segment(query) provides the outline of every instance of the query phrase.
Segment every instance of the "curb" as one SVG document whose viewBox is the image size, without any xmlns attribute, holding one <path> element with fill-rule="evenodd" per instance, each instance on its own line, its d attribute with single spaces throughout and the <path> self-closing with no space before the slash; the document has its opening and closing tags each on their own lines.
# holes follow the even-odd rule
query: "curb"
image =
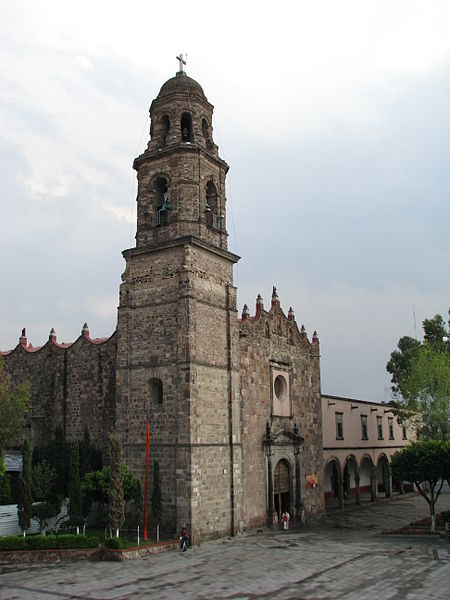
<svg viewBox="0 0 450 600">
<path fill-rule="evenodd" d="M 114 561 L 119 562 L 141 558 L 155 554 L 177 549 L 179 546 L 179 542 L 174 540 L 169 540 L 154 544 L 140 547 L 136 547 L 124 549 L 115 549 L 103 547 L 98 549 L 99 555 L 95 560 Z"/>
<path fill-rule="evenodd" d="M 146 546 L 123 549 L 115 549 L 100 547 L 89 549 L 60 549 L 30 550 L 0 551 L 0 565 L 17 564 L 21 563 L 32 564 L 36 564 L 40 563 L 51 564 L 69 561 L 79 561 L 83 560 L 98 561 L 114 561 L 119 562 L 127 560 L 137 559 L 178 548 L 179 541 L 169 540 Z"/>
</svg>

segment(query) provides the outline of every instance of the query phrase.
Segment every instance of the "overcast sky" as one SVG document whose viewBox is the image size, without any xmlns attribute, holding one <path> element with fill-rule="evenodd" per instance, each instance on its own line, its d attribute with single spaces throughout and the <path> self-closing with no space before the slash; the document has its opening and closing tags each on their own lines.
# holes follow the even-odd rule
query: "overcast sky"
<svg viewBox="0 0 450 600">
<path fill-rule="evenodd" d="M 422 320 L 440 313 L 446 318 L 450 296 L 450 1 L 302 1 L 152 2 L 3 0 L 0 24 L 1 71 L 0 118 L 0 248 L 1 252 L 0 349 L 14 348 L 24 325 L 33 346 L 45 343 L 53 326 L 60 342 L 75 340 L 86 320 L 93 337 L 109 336 L 115 329 L 120 277 L 125 265 L 120 251 L 134 244 L 136 181 L 131 161 L 146 148 L 149 134 L 148 107 L 163 83 L 177 72 L 176 53 L 187 52 L 187 73 L 201 84 L 209 101 L 215 106 L 214 136 L 221 156 L 229 163 L 228 202 L 229 249 L 242 257 L 235 274 L 240 312 L 245 302 L 253 313 L 256 295 L 260 292 L 269 308 L 272 286 L 276 284 L 284 312 L 293 306 L 299 327 L 303 322 L 310 337 L 316 328 L 321 342 L 323 392 L 375 401 L 387 399 L 388 378 L 384 367 L 400 336 L 414 334 L 414 314 L 420 337 Z"/>
</svg>

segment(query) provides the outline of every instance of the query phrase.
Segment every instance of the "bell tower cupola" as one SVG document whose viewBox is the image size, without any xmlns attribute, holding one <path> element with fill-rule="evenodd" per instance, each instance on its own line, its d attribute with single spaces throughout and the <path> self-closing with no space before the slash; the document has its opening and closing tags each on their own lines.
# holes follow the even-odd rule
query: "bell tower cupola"
<svg viewBox="0 0 450 600">
<path fill-rule="evenodd" d="M 153 246 L 181 237 L 194 236 L 223 249 L 227 250 L 225 179 L 229 166 L 218 156 L 218 146 L 214 143 L 212 125 L 213 107 L 208 101 L 201 86 L 184 71 L 185 60 L 179 55 L 180 68 L 174 77 L 165 82 L 150 107 L 150 140 L 144 153 L 135 159 L 134 164 L 138 179 L 136 247 Z"/>
</svg>

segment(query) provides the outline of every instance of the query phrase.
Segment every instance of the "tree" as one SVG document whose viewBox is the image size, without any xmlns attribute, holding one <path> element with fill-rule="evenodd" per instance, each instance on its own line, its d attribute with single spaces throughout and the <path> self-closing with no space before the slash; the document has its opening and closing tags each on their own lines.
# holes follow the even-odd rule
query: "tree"
<svg viewBox="0 0 450 600">
<path fill-rule="evenodd" d="M 408 421 L 415 428 L 420 439 L 435 439 L 448 440 L 450 433 L 450 345 L 443 340 L 447 335 L 444 322 L 440 315 L 436 315 L 433 319 L 425 319 L 423 323 L 424 333 L 424 341 L 421 343 L 409 337 L 402 337 L 398 343 L 398 350 L 393 351 L 386 367 L 392 376 L 393 390 L 401 393 L 401 399 L 392 402 L 392 407 L 400 422 Z"/>
<path fill-rule="evenodd" d="M 444 481 L 450 477 L 450 443 L 436 440 L 414 442 L 393 455 L 391 463 L 392 476 L 401 481 L 406 480 L 414 483 L 418 491 L 428 503 L 430 511 L 431 523 L 431 531 L 435 532 L 435 505 L 441 491 Z M 429 492 L 425 490 L 423 484 L 427 484 Z"/>
<path fill-rule="evenodd" d="M 54 440 L 49 449 L 50 455 L 49 463 L 55 470 L 55 480 L 54 484 L 56 492 L 61 499 L 65 498 L 67 496 L 68 468 L 68 463 L 67 459 L 68 451 L 68 445 L 65 439 L 63 429 L 59 427 L 55 430 L 55 435 Z"/>
<path fill-rule="evenodd" d="M 411 362 L 411 374 L 403 381 L 403 393 L 406 400 L 406 406 L 411 412 L 410 420 L 415 429 L 419 432 L 420 438 L 427 440 L 435 439 L 444 441 L 450 439 L 450 352 L 436 350 L 429 346 L 423 345 Z"/>
<path fill-rule="evenodd" d="M 91 447 L 89 430 L 86 424 L 84 431 L 83 439 L 80 445 L 80 475 L 82 479 L 85 474 L 91 471 Z"/>
<path fill-rule="evenodd" d="M 6 467 L 4 459 L 4 451 L 0 455 L 0 504 L 10 504 L 11 500 L 11 493 L 10 476 L 6 471 Z"/>
<path fill-rule="evenodd" d="M 386 366 L 387 371 L 391 373 L 392 391 L 401 393 L 402 383 L 409 375 L 411 371 L 411 359 L 416 356 L 421 345 L 418 341 L 408 336 L 402 336 L 398 342 L 398 350 L 394 350 Z"/>
<path fill-rule="evenodd" d="M 56 488 L 56 471 L 44 461 L 33 467 L 32 471 L 33 491 L 33 497 L 36 503 L 33 505 L 32 518 L 38 521 L 40 532 L 47 529 L 49 519 L 56 517 L 60 512 L 63 499 Z"/>
<path fill-rule="evenodd" d="M 79 467 L 79 449 L 78 442 L 75 441 L 70 444 L 69 477 L 68 489 L 69 503 L 68 510 L 70 523 L 78 528 L 83 519 L 82 498 L 81 491 Z"/>
<path fill-rule="evenodd" d="M 17 506 L 18 510 L 18 517 L 19 525 L 24 535 L 26 530 L 30 527 L 33 506 L 32 503 L 32 478 L 31 455 L 31 448 L 29 440 L 25 438 L 22 449 L 22 471 L 19 478 L 19 501 Z"/>
<path fill-rule="evenodd" d="M 113 434 L 110 434 L 109 439 L 110 480 L 108 490 L 108 512 L 111 527 L 116 530 L 116 537 L 119 537 L 119 529 L 123 523 L 124 519 L 124 506 L 125 508 L 123 489 L 123 482 L 121 466 L 121 443 L 119 438 Z"/>
<path fill-rule="evenodd" d="M 99 470 L 90 472 L 85 475 L 81 483 L 81 487 L 83 500 L 83 507 L 84 515 L 88 514 L 91 504 L 96 501 L 103 505 L 108 505 L 108 492 L 110 485 L 111 467 L 107 466 Z M 143 501 L 142 485 L 138 477 L 131 473 L 123 463 L 121 467 L 124 501 L 127 502 L 131 501 L 135 504 L 136 519 L 139 524 L 140 521 L 139 515 L 142 513 Z"/>
<path fill-rule="evenodd" d="M 160 472 L 159 461 L 155 460 L 154 465 L 153 484 L 151 500 L 151 511 L 152 519 L 156 527 L 159 536 L 159 526 L 163 510 L 162 491 L 161 485 Z"/>
<path fill-rule="evenodd" d="M 9 445 L 15 441 L 22 428 L 27 411 L 30 395 L 30 386 L 29 382 L 13 383 L 8 373 L 5 365 L 0 356 L 0 460 L 3 465 L 3 452 Z"/>
<path fill-rule="evenodd" d="M 142 523 L 144 501 L 143 488 L 141 480 L 137 477 L 131 474 L 129 474 L 133 477 L 134 481 L 130 498 L 134 505 L 134 513 L 136 525 L 138 525 Z M 125 494 L 125 501 L 129 500 Z"/>
<path fill-rule="evenodd" d="M 443 349 L 445 342 L 444 340 L 448 335 L 445 322 L 441 315 L 436 315 L 431 319 L 426 319 L 423 321 L 424 337 L 424 342 L 439 349 Z"/>
<path fill-rule="evenodd" d="M 4 472 L 2 476 L 0 473 L 0 505 L 7 505 L 13 503 L 11 492 L 11 478 L 8 473 Z"/>
</svg>

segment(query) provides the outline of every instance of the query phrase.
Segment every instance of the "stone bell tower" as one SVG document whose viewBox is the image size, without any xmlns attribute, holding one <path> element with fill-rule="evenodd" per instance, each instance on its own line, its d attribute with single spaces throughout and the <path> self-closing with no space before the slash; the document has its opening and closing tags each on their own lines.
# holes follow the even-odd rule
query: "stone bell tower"
<svg viewBox="0 0 450 600">
<path fill-rule="evenodd" d="M 225 181 L 228 166 L 220 157 L 212 136 L 213 107 L 208 101 L 200 85 L 184 73 L 181 56 L 180 71 L 162 86 L 150 109 L 150 140 L 144 153 L 133 161 L 138 181 L 136 247 L 123 251 L 126 267 L 122 277 L 118 315 L 118 342 L 116 390 L 116 428 L 122 438 L 124 458 L 131 469 L 144 479 L 146 419 L 150 425 L 150 496 L 153 477 L 153 461 L 158 460 L 160 465 L 164 510 L 162 528 L 175 531 L 185 524 L 191 529 L 194 539 L 204 539 L 237 533 L 241 525 L 241 454 L 239 424 L 239 385 L 238 324 L 236 312 L 236 290 L 233 284 L 233 266 L 239 258 L 227 250 Z"/>
</svg>

